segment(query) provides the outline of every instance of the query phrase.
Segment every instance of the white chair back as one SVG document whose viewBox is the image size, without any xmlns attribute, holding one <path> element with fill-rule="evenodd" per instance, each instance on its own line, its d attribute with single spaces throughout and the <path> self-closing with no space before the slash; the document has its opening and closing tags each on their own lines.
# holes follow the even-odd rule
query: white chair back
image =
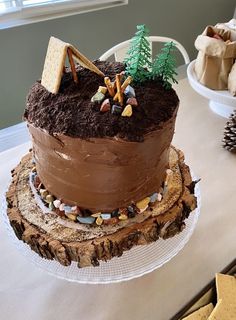
<svg viewBox="0 0 236 320">
<path fill-rule="evenodd" d="M 103 54 L 104 55 L 101 55 L 99 59 L 102 60 L 106 60 L 112 56 L 113 54 L 116 62 L 123 62 L 124 59 L 127 53 L 130 43 L 131 39 L 120 43 L 114 46 Z M 179 50 L 183 57 L 185 64 L 189 64 L 190 60 L 189 56 L 185 48 L 177 41 L 171 38 L 158 36 L 150 36 L 148 38 L 151 44 L 151 51 L 153 46 L 152 44 L 156 42 L 168 42 L 173 41 L 175 44 L 177 49 Z"/>
</svg>

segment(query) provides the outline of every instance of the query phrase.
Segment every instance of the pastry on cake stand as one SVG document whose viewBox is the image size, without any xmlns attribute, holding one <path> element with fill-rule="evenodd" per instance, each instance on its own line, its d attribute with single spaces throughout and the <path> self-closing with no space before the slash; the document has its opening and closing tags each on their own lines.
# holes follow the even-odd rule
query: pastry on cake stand
<svg viewBox="0 0 236 320">
<path fill-rule="evenodd" d="M 195 60 L 188 65 L 187 72 L 188 79 L 193 89 L 198 93 L 209 100 L 209 105 L 212 111 L 221 116 L 227 118 L 231 115 L 236 107 L 236 98 L 231 95 L 229 91 L 225 90 L 212 90 L 201 84 L 198 80 L 195 73 L 194 68 L 195 64 Z"/>
</svg>

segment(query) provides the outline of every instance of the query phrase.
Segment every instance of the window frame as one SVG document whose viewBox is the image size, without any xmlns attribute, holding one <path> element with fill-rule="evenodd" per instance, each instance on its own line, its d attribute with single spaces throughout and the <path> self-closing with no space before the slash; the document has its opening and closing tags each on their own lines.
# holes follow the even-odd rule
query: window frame
<svg viewBox="0 0 236 320">
<path fill-rule="evenodd" d="M 32 6 L 15 7 L 12 11 L 4 13 L 0 13 L 0 29 L 4 29 L 17 26 L 38 22 L 58 18 L 74 15 L 81 13 L 89 12 L 104 9 L 128 4 L 128 0 L 67 0 L 63 1 L 62 1 L 48 2 L 50 3 L 32 5 Z"/>
</svg>

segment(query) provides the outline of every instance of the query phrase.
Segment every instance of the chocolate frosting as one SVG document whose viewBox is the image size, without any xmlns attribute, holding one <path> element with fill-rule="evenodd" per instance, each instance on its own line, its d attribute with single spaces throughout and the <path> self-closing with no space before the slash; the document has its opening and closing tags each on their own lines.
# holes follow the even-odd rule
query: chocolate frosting
<svg viewBox="0 0 236 320">
<path fill-rule="evenodd" d="M 148 81 L 139 85 L 131 83 L 134 88 L 138 104 L 138 107 L 134 107 L 132 117 L 124 117 L 108 112 L 102 113 L 100 110 L 101 104 L 91 102 L 91 98 L 97 91 L 99 86 L 104 86 L 104 79 L 96 74 L 86 69 L 77 67 L 79 83 L 75 84 L 72 79 L 71 72 L 67 71 L 63 76 L 59 93 L 55 95 L 49 92 L 37 81 L 30 90 L 27 99 L 27 103 L 24 115 L 25 119 L 30 123 L 45 130 L 50 134 L 58 133 L 73 137 L 78 137 L 83 139 L 94 138 L 118 137 L 125 140 L 132 141 L 143 141 L 145 134 L 158 128 L 160 124 L 170 119 L 174 113 L 179 102 L 177 95 L 173 89 L 166 90 L 159 81 Z M 106 75 L 110 77 L 112 82 L 115 78 L 115 74 L 120 72 L 125 68 L 122 63 L 115 62 L 95 61 L 96 66 Z M 110 99 L 110 103 L 115 104 L 107 92 L 106 98 Z"/>
<path fill-rule="evenodd" d="M 125 207 L 146 197 L 158 191 L 164 180 L 168 163 L 169 149 L 174 131 L 175 122 L 179 101 L 174 89 L 166 90 L 160 81 L 154 81 L 150 80 L 138 85 L 133 85 L 138 103 L 138 107 L 133 107 L 133 113 L 130 118 L 108 112 L 100 113 L 100 104 L 91 102 L 91 98 L 96 92 L 99 85 L 104 85 L 104 79 L 84 68 L 77 67 L 79 84 L 75 84 L 72 79 L 71 73 L 68 69 L 63 76 L 59 93 L 55 95 L 50 93 L 38 82 L 33 85 L 27 98 L 27 104 L 24 116 L 27 121 L 32 137 L 37 170 L 40 179 L 48 191 L 53 195 L 71 205 L 75 205 L 93 212 L 110 212 L 115 209 Z M 121 63 L 113 62 L 95 61 L 96 66 L 114 81 L 116 74 L 122 71 L 125 66 Z M 107 96 L 113 104 L 113 100 Z"/>
<path fill-rule="evenodd" d="M 115 209 L 128 206 L 133 202 L 137 202 L 146 196 L 158 191 L 164 179 L 168 165 L 169 147 L 173 136 L 177 109 L 171 118 L 157 129 L 145 135 L 143 142 L 132 142 L 114 137 L 84 139 L 58 134 L 51 135 L 44 130 L 38 128 L 31 124 L 28 125 L 32 137 L 37 170 L 41 180 L 45 186 L 52 194 L 61 199 L 66 203 L 88 209 L 94 212 L 110 212 Z"/>
</svg>

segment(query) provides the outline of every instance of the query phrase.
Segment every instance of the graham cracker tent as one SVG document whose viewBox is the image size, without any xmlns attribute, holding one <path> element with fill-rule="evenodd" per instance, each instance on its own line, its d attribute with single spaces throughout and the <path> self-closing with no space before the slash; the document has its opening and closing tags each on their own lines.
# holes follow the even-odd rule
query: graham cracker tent
<svg viewBox="0 0 236 320">
<path fill-rule="evenodd" d="M 56 94 L 59 90 L 62 76 L 64 71 L 65 65 L 65 61 L 67 54 L 70 63 L 74 81 L 78 82 L 77 74 L 75 68 L 74 60 L 79 63 L 82 67 L 86 68 L 94 72 L 103 77 L 104 75 L 91 61 L 78 51 L 75 47 L 68 43 L 62 41 L 54 37 L 50 37 L 46 56 L 42 76 L 41 84 L 50 92 Z"/>
</svg>

